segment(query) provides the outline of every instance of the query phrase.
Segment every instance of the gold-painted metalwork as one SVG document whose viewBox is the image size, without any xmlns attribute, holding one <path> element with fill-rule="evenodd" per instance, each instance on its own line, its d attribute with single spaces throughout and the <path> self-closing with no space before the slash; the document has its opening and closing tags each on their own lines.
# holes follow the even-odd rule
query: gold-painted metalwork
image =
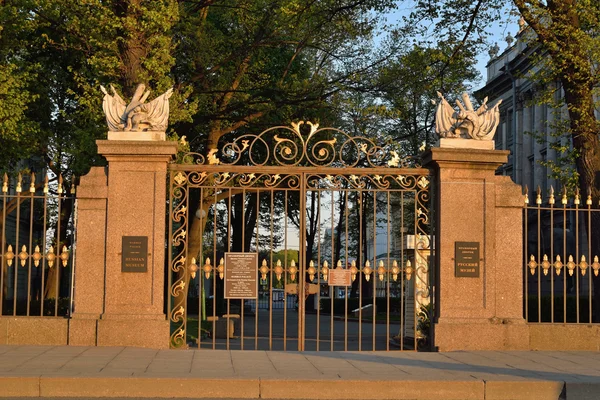
<svg viewBox="0 0 600 400">
<path fill-rule="evenodd" d="M 48 251 L 46 257 L 49 268 L 52 268 L 56 259 L 56 256 L 54 252 L 54 248 L 51 246 Z"/>
<path fill-rule="evenodd" d="M 66 267 L 68 263 L 69 258 L 69 254 L 68 250 L 66 246 L 63 246 L 62 253 L 61 251 L 60 258 L 62 262 L 64 268 L 65 267 Z"/>
<path fill-rule="evenodd" d="M 574 200 L 574 204 L 576 205 L 580 205 L 581 199 L 579 188 L 576 188 L 575 196 Z"/>
<path fill-rule="evenodd" d="M 185 175 L 180 172 L 179 172 L 175 175 L 174 180 L 178 185 L 181 185 L 187 181 L 187 179 Z"/>
<path fill-rule="evenodd" d="M 29 192 L 31 193 L 35 193 L 36 190 L 35 185 L 35 174 L 33 171 L 30 176 L 30 181 Z"/>
<path fill-rule="evenodd" d="M 20 172 L 18 175 L 16 187 L 15 189 L 16 193 L 21 193 L 22 191 L 22 176 Z"/>
<path fill-rule="evenodd" d="M 555 260 L 554 266 L 556 273 L 557 276 L 560 275 L 561 269 L 562 271 L 563 263 L 562 264 L 561 259 L 560 255 L 557 255 L 556 258 L 556 262 Z"/>
<path fill-rule="evenodd" d="M 594 274 L 596 276 L 598 276 L 600 269 L 600 263 L 598 257 L 599 256 L 594 256 L 593 262 L 591 266 Z"/>
<path fill-rule="evenodd" d="M 569 276 L 573 276 L 574 270 L 576 266 L 572 255 L 569 255 L 568 261 L 567 263 L 567 267 L 569 274 Z"/>
<path fill-rule="evenodd" d="M 7 250 L 6 254 L 5 252 L 5 257 L 7 261 L 7 264 L 9 267 L 12 266 L 13 260 L 15 258 L 15 254 L 14 254 L 12 245 L 9 244 Z"/>
<path fill-rule="evenodd" d="M 266 280 L 267 279 L 267 275 L 269 271 L 268 264 L 267 266 L 267 261 L 264 259 L 263 259 L 261 267 L 260 266 L 259 271 L 261 274 L 261 278 L 262 280 Z"/>
<path fill-rule="evenodd" d="M 592 200 L 591 191 L 589 187 L 588 190 L 586 201 L 586 205 L 589 206 L 593 205 L 592 204 Z"/>
<path fill-rule="evenodd" d="M 192 279 L 195 279 L 198 269 L 198 265 L 196 263 L 196 259 L 193 257 L 189 266 L 189 268 L 190 274 Z"/>
<path fill-rule="evenodd" d="M 541 189 L 538 185 L 536 193 L 536 203 L 537 205 L 541 205 L 542 203 Z"/>
<path fill-rule="evenodd" d="M 180 264 L 185 254 L 209 254 L 215 257 L 227 251 L 260 251 L 259 276 L 268 290 L 283 286 L 284 292 L 298 294 L 298 350 L 303 351 L 307 331 L 303 331 L 305 313 L 303 296 L 319 293 L 320 285 L 313 281 L 319 277 L 321 284 L 330 281 L 330 270 L 336 262 L 341 269 L 343 259 L 354 282 L 360 273 L 372 284 L 377 298 L 385 290 L 387 296 L 396 296 L 392 290 L 384 288 L 387 274 L 396 281 L 403 273 L 416 284 L 404 287 L 414 298 L 414 309 L 401 313 L 403 321 L 429 303 L 428 273 L 430 249 L 423 253 L 422 237 L 429 236 L 430 176 L 428 170 L 411 168 L 416 163 L 411 159 L 403 158 L 388 145 L 377 146 L 369 138 L 351 137 L 338 130 L 321 128 L 317 124 L 298 122 L 289 127 L 274 127 L 257 134 L 243 134 L 218 149 L 212 149 L 206 154 L 188 153 L 170 166 L 169 237 L 169 287 L 182 291 L 191 275 L 190 266 Z M 407 225 L 416 238 L 415 255 L 419 259 L 405 269 L 392 256 L 398 249 L 394 246 L 387 257 L 378 257 L 373 265 L 366 261 L 348 260 L 353 249 L 342 249 L 330 266 L 320 251 L 314 260 L 303 258 L 307 253 L 303 240 L 308 220 L 305 216 L 316 212 L 307 201 L 316 192 L 317 207 L 327 207 L 322 201 L 330 195 L 332 203 L 348 195 L 349 201 L 342 218 L 358 218 L 363 200 L 367 211 L 370 199 L 385 200 L 389 205 L 387 215 L 390 234 L 395 235 L 399 221 L 407 221 L 406 216 L 397 218 L 398 210 L 405 213 L 404 201 L 415 211 L 414 220 Z M 187 299 L 184 294 L 169 297 L 172 347 L 185 345 Z M 219 283 L 216 267 L 209 262 L 202 267 L 206 278 L 188 286 L 191 291 L 198 290 L 197 295 L 208 287 L 212 294 Z M 261 218 L 260 224 L 247 212 L 251 205 L 266 214 L 271 213 L 271 226 L 279 225 L 281 241 L 268 245 L 264 238 L 277 236 L 263 231 L 268 229 Z M 300 231 L 299 264 L 291 259 L 286 266 L 279 256 L 289 250 L 290 232 Z M 279 308 L 292 309 L 295 302 L 284 296 L 284 302 L 267 301 L 269 317 L 247 316 L 255 319 L 256 332 L 264 328 L 259 322 L 273 321 L 271 309 Z M 217 347 L 214 333 L 209 330 L 209 338 L 199 337 L 199 348 Z M 247 329 L 243 329 L 245 337 L 239 342 L 252 347 L 262 347 L 255 336 L 255 346 Z M 284 210 L 300 217 L 291 228 L 286 224 Z M 289 324 L 284 323 L 284 348 L 291 343 Z M 269 328 L 269 345 L 279 339 L 272 336 L 273 331 Z M 239 222 L 246 225 L 246 231 L 239 232 Z M 206 314 L 215 313 L 214 307 L 207 307 Z M 368 232 L 351 232 L 365 238 Z M 372 213 L 368 212 L 361 218 L 370 219 Z M 195 215 L 188 215 L 188 210 L 198 210 Z M 255 307 L 265 308 L 257 299 Z M 227 307 L 239 305 L 227 302 Z M 245 248 L 249 242 L 252 250 Z M 416 317 L 412 325 L 417 326 Z"/>
<path fill-rule="evenodd" d="M 295 282 L 296 278 L 296 275 L 298 271 L 298 268 L 297 268 L 294 260 L 291 260 L 289 269 L 288 270 L 290 277 L 291 282 Z"/>
<path fill-rule="evenodd" d="M 567 191 L 566 187 L 563 187 L 562 191 L 561 202 L 562 206 L 567 205 L 568 201 L 567 195 Z"/>
<path fill-rule="evenodd" d="M 28 255 L 27 250 L 25 245 L 23 245 L 21 251 L 20 253 L 19 251 L 18 257 L 20 261 L 21 266 L 24 267 L 28 258 Z"/>
<path fill-rule="evenodd" d="M 9 179 L 8 181 L 8 176 L 5 172 L 3 179 L 2 189 L 2 193 L 7 193 L 8 191 L 8 187 Z"/>
<path fill-rule="evenodd" d="M 212 267 L 211 263 L 210 258 L 207 257 L 205 261 L 205 263 L 203 267 L 203 270 L 205 274 L 205 278 L 208 279 L 209 279 L 212 271 Z"/>
<path fill-rule="evenodd" d="M 589 265 L 588 266 L 585 255 L 582 255 L 580 260 L 579 267 L 581 271 L 582 276 L 585 276 L 586 274 L 587 269 Z"/>
<path fill-rule="evenodd" d="M 39 266 L 40 261 L 42 258 L 42 254 L 41 254 L 39 246 L 36 245 L 34 252 L 32 255 L 33 260 L 34 262 L 34 266 L 37 267 Z"/>
<path fill-rule="evenodd" d="M 528 264 L 529 270 L 530 268 L 530 272 L 533 276 L 535 273 L 535 271 L 538 265 L 535 259 L 534 255 L 530 255 L 530 260 Z"/>
<path fill-rule="evenodd" d="M 224 279 L 224 258 L 221 258 L 220 261 L 219 266 L 218 264 L 217 270 L 219 274 L 220 279 Z"/>
<path fill-rule="evenodd" d="M 46 174 L 44 181 L 43 192 L 44 194 L 48 194 L 49 192 L 49 179 L 47 175 Z"/>
<path fill-rule="evenodd" d="M 59 174 L 58 181 L 57 192 L 59 195 L 63 193 L 64 191 L 63 183 L 63 179 L 62 174 Z"/>
<path fill-rule="evenodd" d="M 549 204 L 552 205 L 556 204 L 555 203 L 555 200 L 554 189 L 552 185 L 550 188 Z"/>
<path fill-rule="evenodd" d="M 548 272 L 550 267 L 550 263 L 546 254 L 545 255 L 544 253 L 543 258 L 541 265 L 543 273 L 546 277 L 548 274 Z"/>
<path fill-rule="evenodd" d="M 314 266 L 314 261 L 311 260 L 309 264 L 309 269 L 308 267 L 307 271 L 309 275 L 309 280 L 312 282 L 314 279 L 316 272 L 316 270 Z"/>
<path fill-rule="evenodd" d="M 406 275 L 406 279 L 409 281 L 411 280 L 413 272 L 414 272 L 411 261 L 407 259 L 406 264 L 405 271 Z"/>
<path fill-rule="evenodd" d="M 400 274 L 400 269 L 396 260 L 394 260 L 392 266 L 391 273 L 392 271 L 392 279 L 396 282 L 398 278 L 399 272 Z"/>
<path fill-rule="evenodd" d="M 356 265 L 356 260 L 352 260 L 351 265 L 351 269 L 350 267 L 351 273 L 352 281 L 355 281 L 357 273 L 358 273 L 358 269 Z"/>
<path fill-rule="evenodd" d="M 524 202 L 526 205 L 529 204 L 528 187 L 526 186 L 525 185 L 524 201 Z"/>
<path fill-rule="evenodd" d="M 362 271 L 365 278 L 368 283 L 370 280 L 371 275 L 373 271 L 370 265 L 370 261 L 368 259 L 365 263 L 365 265 Z"/>
<path fill-rule="evenodd" d="M 329 266 L 328 262 L 325 260 L 321 269 L 321 273 L 325 282 L 327 282 L 328 278 Z"/>
<path fill-rule="evenodd" d="M 277 260 L 276 265 L 274 270 L 275 274 L 277 280 L 280 281 L 283 273 L 283 269 L 282 265 L 281 260 Z"/>
<path fill-rule="evenodd" d="M 384 262 L 381 260 L 380 259 L 377 270 L 378 276 L 380 281 L 383 281 L 385 276 L 386 270 L 384 266 Z"/>
</svg>

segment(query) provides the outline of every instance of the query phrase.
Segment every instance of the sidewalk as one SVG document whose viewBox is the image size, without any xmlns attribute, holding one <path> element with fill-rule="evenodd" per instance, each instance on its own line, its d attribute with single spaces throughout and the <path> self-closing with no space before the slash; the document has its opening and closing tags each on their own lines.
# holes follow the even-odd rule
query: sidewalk
<svg viewBox="0 0 600 400">
<path fill-rule="evenodd" d="M 600 352 L 466 352 L 432 353 L 397 352 L 287 352 L 204 350 L 161 350 L 115 347 L 7 346 L 0 345 L 0 397 L 172 397 L 262 399 L 437 399 L 600 399 Z"/>
</svg>

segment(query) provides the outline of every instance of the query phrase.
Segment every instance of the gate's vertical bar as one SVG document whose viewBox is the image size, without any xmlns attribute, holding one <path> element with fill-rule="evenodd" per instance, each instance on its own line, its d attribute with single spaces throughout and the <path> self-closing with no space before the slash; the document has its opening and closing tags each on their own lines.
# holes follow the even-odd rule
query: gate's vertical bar
<svg viewBox="0 0 600 400">
<path fill-rule="evenodd" d="M 199 268 L 198 275 L 199 284 L 198 309 L 198 349 L 201 349 L 202 339 L 202 323 L 206 317 L 206 303 L 205 282 L 204 273 Z M 208 213 L 204 214 L 203 206 L 205 193 L 204 188 L 200 185 L 200 190 L 199 205 L 200 209 L 199 218 L 199 227 L 200 225 L 199 240 L 200 244 L 197 264 L 200 268 L 203 264 L 203 257 L 204 253 L 203 249 L 204 244 L 203 242 L 205 225 L 204 218 L 208 217 Z M 214 296 L 213 301 L 214 303 Z"/>
<path fill-rule="evenodd" d="M 335 227 L 335 221 L 334 223 L 335 215 L 335 198 L 333 188 L 331 191 L 331 225 L 332 223 L 331 232 L 332 232 L 331 237 L 331 268 L 335 268 L 335 262 L 334 258 L 335 250 L 335 234 L 336 236 Z M 329 292 L 330 304 L 330 351 L 334 351 L 334 309 L 335 291 L 335 287 L 329 286 L 328 288 Z M 341 232 L 337 232 L 338 236 Z M 320 287 L 319 290 L 320 293 Z M 320 303 L 319 306 L 320 309 Z"/>
<path fill-rule="evenodd" d="M 593 231 L 591 221 L 591 208 L 592 204 L 591 193 L 588 187 L 588 192 L 586 200 L 588 219 L 588 227 L 587 231 L 588 241 L 588 257 L 587 261 L 589 266 L 593 261 L 592 257 L 591 242 L 592 244 L 591 237 Z M 588 323 L 591 324 L 592 322 L 592 292 L 591 288 L 592 284 L 592 272 L 590 271 L 588 275 L 588 306 L 589 316 Z"/>
<path fill-rule="evenodd" d="M 289 277 L 288 250 L 288 191 L 284 190 L 284 248 L 284 263 L 283 278 L 284 294 L 283 329 L 283 350 L 286 351 L 287 349 L 287 324 L 288 290 L 287 286 Z"/>
<path fill-rule="evenodd" d="M 304 351 L 304 335 L 305 313 L 305 302 L 304 295 L 306 275 L 306 233 L 305 229 L 306 221 L 306 173 L 300 173 L 300 203 L 299 222 L 300 228 L 299 237 L 300 239 L 299 264 L 298 295 L 298 347 L 298 351 Z"/>
<path fill-rule="evenodd" d="M 390 342 L 390 271 L 391 267 L 390 250 L 390 238 L 392 238 L 391 232 L 390 217 L 391 208 L 390 199 L 390 191 L 387 189 L 386 194 L 387 205 L 386 210 L 387 238 L 387 259 L 385 280 L 386 296 L 386 351 L 390 350 L 389 346 Z"/>
<path fill-rule="evenodd" d="M 359 325 L 358 350 L 361 351 L 362 349 L 362 293 L 362 283 L 364 275 L 363 245 L 363 209 L 364 205 L 363 196 L 363 191 L 359 189 L 359 247 L 358 245 L 359 253 L 359 267 L 360 271 L 359 278 L 359 302 L 358 306 L 359 312 Z"/>
<path fill-rule="evenodd" d="M 47 247 L 47 223 L 48 215 L 47 217 L 48 197 L 49 190 L 48 183 L 48 176 L 46 175 L 44 180 L 43 195 L 43 227 L 42 250 L 42 255 L 47 253 L 46 245 Z M 40 312 L 40 316 L 44 316 L 45 294 L 45 277 L 46 257 L 42 257 L 41 261 L 42 275 L 41 279 Z"/>
<path fill-rule="evenodd" d="M 343 192 L 346 198 L 345 200 L 346 208 L 344 213 L 345 217 L 345 256 L 344 261 L 345 265 L 343 267 L 347 269 L 349 264 L 348 262 L 349 258 L 349 251 L 348 247 L 349 241 L 349 232 L 348 228 L 349 218 L 349 203 L 348 190 Z M 345 293 L 344 307 L 345 311 L 344 316 L 344 351 L 348 351 L 348 288 L 346 285 L 345 289 Z"/>
<path fill-rule="evenodd" d="M 3 296 L 4 292 L 4 278 L 5 264 L 6 238 L 6 213 L 8 190 L 8 177 L 5 172 L 3 179 L 3 184 L 1 193 L 3 206 L 2 209 L 2 224 L 0 256 L 0 316 L 4 315 L 3 314 L 4 306 L 4 300 Z"/>
<path fill-rule="evenodd" d="M 554 196 L 554 190 L 551 186 L 550 199 L 549 197 L 550 209 L 550 264 L 554 263 L 554 205 L 555 201 Z M 554 285 L 555 283 L 554 272 L 551 267 L 550 273 L 551 295 L 550 293 L 551 313 L 551 322 L 554 323 Z"/>
<path fill-rule="evenodd" d="M 524 299 L 525 307 L 524 305 L 525 322 L 528 323 L 529 321 L 529 283 L 529 272 L 527 266 L 529 254 L 528 251 L 528 247 L 529 227 L 528 223 L 529 211 L 529 205 L 528 188 L 529 187 L 525 186 L 524 205 L 524 251 L 523 255 L 524 279 Z"/>
<path fill-rule="evenodd" d="M 30 186 L 29 190 L 30 194 L 29 226 L 29 251 L 30 257 L 28 257 L 28 267 L 27 290 L 26 316 L 30 316 L 31 291 L 32 277 L 32 262 L 33 246 L 32 248 L 33 240 L 33 220 L 35 188 L 35 174 L 32 172 L 30 176 Z"/>
<path fill-rule="evenodd" d="M 567 196 L 566 187 L 563 187 L 563 195 L 561 201 L 563 208 L 563 260 L 564 264 L 563 273 L 563 323 L 567 323 L 567 268 L 566 268 L 568 260 L 567 257 L 567 201 L 568 203 Z"/>
<path fill-rule="evenodd" d="M 255 316 L 255 345 L 254 350 L 258 350 L 258 337 L 259 329 L 258 331 L 259 323 L 259 303 L 258 292 L 257 294 L 257 298 L 255 302 L 256 309 Z M 256 253 L 259 254 L 259 227 L 258 214 L 256 220 Z M 256 190 L 256 209 L 257 215 L 259 210 L 260 202 L 260 191 Z M 246 252 L 245 246 L 245 242 L 242 242 L 243 252 Z M 245 216 L 245 210 L 243 206 L 242 211 Z M 242 308 L 243 306 L 243 299 L 242 301 Z M 269 271 L 271 268 L 269 265 Z"/>
<path fill-rule="evenodd" d="M 231 237 L 232 215 L 232 190 L 230 187 L 228 190 L 228 206 L 227 229 L 227 251 L 231 251 Z M 230 342 L 229 325 L 230 327 L 229 316 L 226 322 L 226 332 L 227 330 L 226 339 L 226 350 L 230 350 Z M 230 316 L 230 299 L 226 299 L 227 307 L 227 315 Z M 215 260 L 215 266 L 216 264 L 217 260 Z M 213 295 L 213 302 L 215 298 Z"/>
<path fill-rule="evenodd" d="M 216 317 L 217 312 L 216 308 L 217 300 L 217 277 L 218 275 L 216 267 L 217 259 L 217 228 L 218 206 L 217 186 L 213 186 L 213 233 L 213 247 L 211 255 L 213 260 L 211 268 L 212 274 L 212 293 L 213 297 L 212 306 L 213 310 L 212 314 L 213 318 L 212 325 L 212 350 L 216 349 L 216 334 L 217 330 Z M 242 343 L 242 350 L 243 348 L 243 341 Z"/>
<path fill-rule="evenodd" d="M 273 250 L 274 220 L 274 189 L 269 190 L 270 194 L 270 251 L 269 249 L 270 257 L 270 270 L 269 299 L 268 298 L 269 306 L 269 350 L 272 350 L 273 334 L 272 336 L 273 328 L 273 268 L 274 264 L 273 255 Z M 257 204 L 257 214 L 259 208 Z M 258 220 L 257 225 L 258 227 Z"/>
<path fill-rule="evenodd" d="M 373 294 L 372 303 L 372 350 L 375 351 L 376 349 L 376 310 L 377 288 L 377 280 L 378 278 L 375 273 L 378 267 L 377 252 L 377 196 L 378 192 L 377 190 L 373 190 L 373 256 L 373 260 L 372 287 L 372 296 Z"/>
<path fill-rule="evenodd" d="M 404 245 L 405 237 L 404 213 L 405 195 L 405 191 L 401 189 L 400 194 L 400 219 L 401 223 L 400 232 L 401 247 L 400 266 L 400 289 L 401 293 L 400 322 L 400 351 L 404 350 L 405 323 L 406 309 L 405 286 L 405 259 L 404 261 L 405 251 Z"/>
<path fill-rule="evenodd" d="M 541 275 L 540 271 L 541 251 L 541 243 L 540 239 L 541 235 L 541 205 L 542 201 L 541 194 L 541 190 L 538 185 L 536 197 L 537 225 L 537 262 L 536 270 L 537 278 L 537 301 L 538 309 L 537 322 L 540 323 L 542 322 L 541 309 Z"/>
<path fill-rule="evenodd" d="M 15 240 L 16 245 L 15 248 L 15 252 L 17 255 L 20 250 L 19 246 L 20 226 L 20 215 L 21 201 L 22 181 L 22 177 L 20 173 L 18 175 L 18 180 L 16 190 L 16 208 L 17 206 L 16 215 L 16 220 L 15 229 L 16 233 Z M 13 296 L 13 316 L 16 316 L 17 312 L 17 297 L 18 275 L 18 261 L 16 258 L 13 262 L 14 279 Z"/>
<path fill-rule="evenodd" d="M 56 250 L 58 256 L 61 250 L 60 242 L 61 232 L 62 197 L 63 191 L 63 182 L 62 175 L 59 175 L 57 193 L 58 210 L 57 215 L 57 221 L 56 244 Z M 55 312 L 54 316 L 58 316 L 59 285 L 60 273 L 60 261 L 55 262 L 56 273 L 55 294 Z"/>
<path fill-rule="evenodd" d="M 320 214 L 321 206 L 321 197 L 323 193 L 315 188 L 311 193 L 317 193 L 317 208 L 316 206 L 317 214 L 317 244 L 316 271 L 316 275 L 318 290 L 315 296 L 317 297 L 316 318 L 316 351 L 320 351 L 320 302 L 321 298 L 320 289 L 320 275 L 321 253 L 321 212 Z M 314 206 L 314 196 L 311 201 L 311 207 L 314 212 L 313 204 Z M 312 259 L 306 261 L 311 265 L 310 263 L 316 260 Z M 308 300 L 308 295 L 304 295 L 305 299 Z M 309 293 L 309 290 L 306 292 Z M 314 306 L 314 300 L 313 303 Z"/>
<path fill-rule="evenodd" d="M 579 215 L 580 211 L 579 207 L 580 203 L 580 197 L 579 188 L 577 188 L 575 198 L 575 219 L 576 223 L 575 234 L 576 247 L 575 254 L 575 259 L 576 267 L 574 271 L 576 276 L 575 280 L 576 288 L 576 322 L 580 324 L 580 291 L 579 282 L 580 262 L 579 239 Z"/>
</svg>

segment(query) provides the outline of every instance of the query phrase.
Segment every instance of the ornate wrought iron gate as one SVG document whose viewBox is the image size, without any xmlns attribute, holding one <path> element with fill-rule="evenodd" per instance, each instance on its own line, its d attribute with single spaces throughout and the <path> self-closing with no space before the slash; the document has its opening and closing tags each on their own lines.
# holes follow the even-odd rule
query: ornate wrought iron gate
<svg viewBox="0 0 600 400">
<path fill-rule="evenodd" d="M 289 127 L 275 127 L 256 135 L 244 135 L 224 145 L 220 154 L 212 149 L 207 158 L 192 152 L 170 167 L 168 313 L 171 323 L 171 346 L 232 349 L 305 350 L 372 350 L 415 349 L 426 345 L 429 333 L 430 263 L 433 252 L 429 219 L 429 172 L 401 159 L 395 151 L 376 145 L 365 137 L 352 137 L 337 129 L 319 129 L 317 124 L 299 122 Z"/>
</svg>

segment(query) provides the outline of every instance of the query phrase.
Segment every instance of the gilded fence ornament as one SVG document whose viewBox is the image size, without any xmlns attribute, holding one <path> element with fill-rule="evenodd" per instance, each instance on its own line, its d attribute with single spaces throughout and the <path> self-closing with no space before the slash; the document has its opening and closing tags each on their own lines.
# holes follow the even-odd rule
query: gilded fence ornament
<svg viewBox="0 0 600 400">
<path fill-rule="evenodd" d="M 28 255 L 27 250 L 25 245 L 23 245 L 21 251 L 18 255 L 18 257 L 20 261 L 21 266 L 24 267 L 28 258 Z"/>
<path fill-rule="evenodd" d="M 203 270 L 205 274 L 205 278 L 208 279 L 209 279 L 212 271 L 212 267 L 211 263 L 210 258 L 207 257 L 205 263 L 203 267 Z"/>
<path fill-rule="evenodd" d="M 591 266 L 594 274 L 596 276 L 598 276 L 600 268 L 600 263 L 598 257 L 599 256 L 594 256 L 593 262 Z"/>
<path fill-rule="evenodd" d="M 413 271 L 412 264 L 410 260 L 407 260 L 406 263 L 405 274 L 406 272 L 406 278 L 409 282 L 411 280 Z"/>
<path fill-rule="evenodd" d="M 534 255 L 530 255 L 530 260 L 528 264 L 528 266 L 530 269 L 531 276 L 532 275 L 534 275 L 538 264 L 537 263 L 535 260 L 535 259 Z"/>
<path fill-rule="evenodd" d="M 562 271 L 563 263 L 562 264 L 561 259 L 560 255 L 557 255 L 556 258 L 556 262 L 555 260 L 554 266 L 556 273 L 557 276 L 560 275 L 561 269 Z"/>
<path fill-rule="evenodd" d="M 288 271 L 290 275 L 290 279 L 292 283 L 293 282 L 296 280 L 296 275 L 298 271 L 298 269 L 296 265 L 294 260 L 292 260 L 289 267 Z"/>
<path fill-rule="evenodd" d="M 8 176 L 5 172 L 3 179 L 2 189 L 2 193 L 7 193 L 8 191 Z"/>
<path fill-rule="evenodd" d="M 198 271 L 198 267 L 196 263 L 196 259 L 194 258 L 192 258 L 189 268 L 190 274 L 192 279 L 195 279 L 197 271 Z"/>
<path fill-rule="evenodd" d="M 276 278 L 279 282 L 280 281 L 283 273 L 283 269 L 282 265 L 281 260 L 277 260 L 276 265 L 274 270 L 275 272 Z"/>
<path fill-rule="evenodd" d="M 581 271 L 582 276 L 585 276 L 588 266 L 589 266 L 586 260 L 586 259 L 585 255 L 582 255 L 581 258 L 579 265 L 579 267 Z"/>
<path fill-rule="evenodd" d="M 36 245 L 34 252 L 32 256 L 34 261 L 34 266 L 37 267 L 39 266 L 40 261 L 42 257 L 39 246 Z"/>
<path fill-rule="evenodd" d="M 546 275 L 547 277 L 550 266 L 550 263 L 546 254 L 544 254 L 541 266 L 542 266 L 542 270 L 545 277 Z"/>
<path fill-rule="evenodd" d="M 309 279 L 311 283 L 314 279 L 316 272 L 316 270 L 314 266 L 314 261 L 311 260 L 308 267 L 307 272 L 309 275 Z"/>
<path fill-rule="evenodd" d="M 328 268 L 328 264 L 329 265 L 327 261 L 324 261 L 323 265 L 321 269 L 321 274 L 323 275 L 323 279 L 326 283 L 328 279 L 329 266 Z"/>
<path fill-rule="evenodd" d="M 569 255 L 568 261 L 567 264 L 567 268 L 569 272 L 569 276 L 573 276 L 574 270 L 576 266 L 572 255 Z"/>
<path fill-rule="evenodd" d="M 373 271 L 370 265 L 370 261 L 368 260 L 367 260 L 363 269 L 363 273 L 366 280 L 368 283 L 370 280 L 370 278 Z"/>
<path fill-rule="evenodd" d="M 219 266 L 218 264 L 217 270 L 219 274 L 220 279 L 224 279 L 224 258 L 221 258 L 220 261 Z"/>
<path fill-rule="evenodd" d="M 459 111 L 454 110 L 440 92 L 437 92 L 439 99 L 436 110 L 436 133 L 442 138 L 460 138 L 480 140 L 492 140 L 500 120 L 499 106 L 503 100 L 499 100 L 492 108 L 488 108 L 486 96 L 482 104 L 476 111 L 473 107 L 471 100 L 466 92 L 462 95 L 463 104 L 458 100 L 456 101 Z M 433 99 L 432 104 L 437 104 Z"/>
<path fill-rule="evenodd" d="M 261 166 L 269 165 L 288 166 L 328 166 L 351 167 L 397 167 L 402 168 L 414 165 L 414 160 L 402 156 L 389 145 L 377 145 L 371 138 L 360 136 L 352 136 L 338 128 L 322 128 L 316 123 L 308 121 L 291 122 L 290 126 L 274 126 L 256 134 L 252 133 L 244 134 L 222 145 L 220 149 L 210 148 L 205 158 L 196 153 L 188 153 L 182 158 L 188 163 L 207 163 L 211 165 L 238 165 Z"/>
<path fill-rule="evenodd" d="M 15 256 L 12 245 L 9 244 L 6 252 L 5 255 L 7 262 L 8 267 L 12 266 L 13 260 Z"/>
<path fill-rule="evenodd" d="M 355 281 L 358 270 L 356 266 L 356 260 L 353 260 L 351 263 L 351 269 L 350 267 L 352 281 Z"/>
<path fill-rule="evenodd" d="M 392 266 L 391 273 L 392 271 L 392 279 L 395 281 L 397 281 L 399 273 L 400 273 L 400 269 L 396 260 L 394 260 Z"/>
<path fill-rule="evenodd" d="M 384 266 L 384 263 L 381 259 L 379 262 L 377 271 L 380 282 L 384 280 L 384 276 L 386 272 L 386 270 Z"/>
<path fill-rule="evenodd" d="M 48 253 L 46 256 L 48 263 L 49 268 L 52 268 L 56 259 L 56 255 L 55 255 L 53 247 L 51 246 L 48 251 Z"/>
<path fill-rule="evenodd" d="M 69 254 L 68 250 L 66 246 L 63 246 L 63 249 L 60 256 L 61 262 L 62 260 L 63 267 L 66 267 L 68 263 L 69 258 Z"/>
<path fill-rule="evenodd" d="M 262 280 L 266 280 L 267 279 L 267 275 L 269 271 L 269 268 L 268 268 L 266 259 L 263 259 L 261 267 L 260 266 L 259 271 L 261 274 L 261 278 Z"/>
<path fill-rule="evenodd" d="M 104 94 L 103 103 L 103 109 L 105 114 L 108 127 L 110 131 L 165 131 L 168 125 L 169 109 L 169 100 L 174 90 L 171 88 L 155 99 L 147 103 L 145 103 L 150 93 L 144 84 L 139 84 L 136 89 L 130 103 L 126 104 L 112 85 L 110 85 L 111 95 L 102 85 L 100 88 Z"/>
</svg>

